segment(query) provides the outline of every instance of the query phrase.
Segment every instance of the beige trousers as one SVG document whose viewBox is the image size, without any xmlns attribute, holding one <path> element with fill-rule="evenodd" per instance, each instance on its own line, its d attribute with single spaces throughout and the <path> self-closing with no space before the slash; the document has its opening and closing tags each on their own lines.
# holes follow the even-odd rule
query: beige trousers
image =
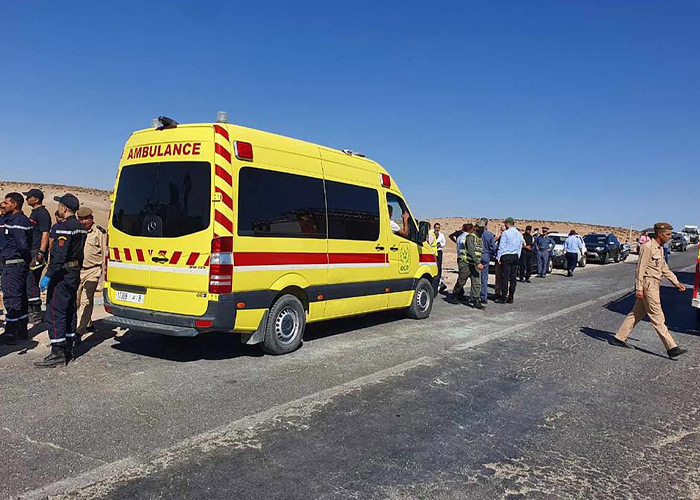
<svg viewBox="0 0 700 500">
<path fill-rule="evenodd" d="M 94 297 L 98 286 L 101 273 L 101 267 L 96 268 L 81 272 L 81 279 L 77 294 L 78 318 L 78 325 L 76 329 L 76 334 L 81 336 L 85 334 L 88 327 L 92 325 L 92 316 L 94 305 Z"/>
<path fill-rule="evenodd" d="M 626 341 L 636 324 L 641 321 L 648 315 L 650 321 L 667 350 L 669 350 L 677 346 L 677 345 L 665 324 L 665 317 L 661 306 L 660 297 L 660 281 L 646 279 L 644 283 L 644 299 L 637 299 L 633 308 L 621 325 L 615 336 L 619 340 Z"/>
</svg>

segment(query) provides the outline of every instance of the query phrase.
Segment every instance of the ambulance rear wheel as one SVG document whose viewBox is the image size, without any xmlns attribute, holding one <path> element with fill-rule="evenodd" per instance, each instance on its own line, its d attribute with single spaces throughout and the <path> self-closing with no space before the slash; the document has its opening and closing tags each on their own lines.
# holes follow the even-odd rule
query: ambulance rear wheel
<svg viewBox="0 0 700 500">
<path fill-rule="evenodd" d="M 408 310 L 408 317 L 415 319 L 423 319 L 429 316 L 433 305 L 434 291 L 430 281 L 422 277 L 418 282 L 415 291 L 412 303 Z"/>
<path fill-rule="evenodd" d="M 305 327 L 306 316 L 304 308 L 302 304 L 298 298 L 292 295 L 283 295 L 274 304 L 270 310 L 266 326 L 264 343 L 262 345 L 262 350 L 266 353 L 275 355 L 286 354 L 298 349 L 301 344 Z"/>
</svg>

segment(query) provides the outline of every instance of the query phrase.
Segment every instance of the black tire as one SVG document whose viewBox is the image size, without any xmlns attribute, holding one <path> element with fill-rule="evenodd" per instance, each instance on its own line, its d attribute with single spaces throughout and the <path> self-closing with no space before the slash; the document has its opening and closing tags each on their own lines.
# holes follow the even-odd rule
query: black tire
<svg viewBox="0 0 700 500">
<path fill-rule="evenodd" d="M 550 258 L 548 262 L 547 271 L 546 269 L 546 274 L 551 274 L 553 270 L 553 259 Z"/>
<path fill-rule="evenodd" d="M 579 260 L 578 265 L 578 267 L 583 268 L 585 268 L 587 263 L 587 260 L 585 255 Z"/>
<path fill-rule="evenodd" d="M 613 260 L 615 263 L 619 263 L 621 259 L 619 258 L 621 257 L 619 252 L 618 251 L 613 259 Z"/>
<path fill-rule="evenodd" d="M 434 296 L 433 287 L 429 280 L 422 278 L 417 283 L 412 303 L 407 312 L 408 317 L 415 319 L 424 319 L 428 317 L 432 309 Z"/>
<path fill-rule="evenodd" d="M 609 253 L 610 252 L 606 252 L 603 257 L 601 263 L 604 265 L 608 264 L 610 262 Z"/>
<path fill-rule="evenodd" d="M 302 342 L 306 320 L 306 312 L 301 302 L 296 296 L 287 294 L 280 297 L 273 305 L 269 312 L 265 330 L 265 337 L 261 347 L 265 353 L 275 355 L 287 354 L 299 348 Z"/>
</svg>

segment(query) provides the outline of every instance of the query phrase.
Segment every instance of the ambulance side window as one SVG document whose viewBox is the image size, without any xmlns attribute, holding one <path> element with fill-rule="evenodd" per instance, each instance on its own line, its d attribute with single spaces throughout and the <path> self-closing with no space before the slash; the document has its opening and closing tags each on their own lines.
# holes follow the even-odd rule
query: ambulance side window
<svg viewBox="0 0 700 500">
<path fill-rule="evenodd" d="M 398 236 L 414 241 L 417 234 L 417 227 L 404 201 L 399 197 L 391 193 L 387 193 L 387 209 L 389 212 L 391 231 Z M 399 234 L 403 227 L 403 220 L 402 215 L 405 211 L 409 214 L 407 231 L 408 229 L 408 235 Z"/>
<path fill-rule="evenodd" d="M 378 241 L 380 229 L 379 197 L 377 190 L 354 185 L 326 180 L 326 192 L 328 212 L 328 226 L 329 238 L 336 239 L 367 241 Z"/>
<path fill-rule="evenodd" d="M 324 188 L 322 179 L 249 167 L 240 169 L 238 217 L 238 236 L 313 238 L 326 238 L 327 234 Z"/>
</svg>

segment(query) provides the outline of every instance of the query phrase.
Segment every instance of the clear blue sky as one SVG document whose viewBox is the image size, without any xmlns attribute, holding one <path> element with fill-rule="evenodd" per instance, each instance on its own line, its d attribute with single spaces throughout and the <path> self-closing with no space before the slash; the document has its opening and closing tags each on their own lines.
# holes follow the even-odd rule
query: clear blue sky
<svg viewBox="0 0 700 500">
<path fill-rule="evenodd" d="M 362 151 L 385 166 L 399 182 L 417 216 L 512 216 L 643 226 L 665 219 L 676 225 L 700 222 L 699 180 L 700 134 L 700 1 L 589 1 L 329 2 L 149 2 L 4 2 L 0 19 L 0 175 L 1 179 L 61 183 L 111 188 L 122 146 L 131 130 L 148 127 L 152 118 L 162 113 L 183 122 L 213 121 L 218 110 L 228 110 L 232 122 L 336 147 Z"/>
</svg>

